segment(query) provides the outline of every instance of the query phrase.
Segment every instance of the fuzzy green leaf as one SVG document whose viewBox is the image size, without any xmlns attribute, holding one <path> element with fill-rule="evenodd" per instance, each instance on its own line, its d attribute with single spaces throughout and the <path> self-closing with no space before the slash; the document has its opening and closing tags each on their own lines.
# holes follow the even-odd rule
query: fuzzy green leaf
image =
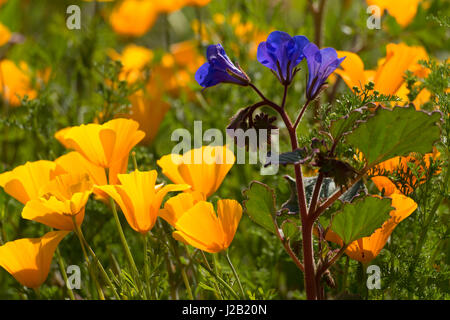
<svg viewBox="0 0 450 320">
<path fill-rule="evenodd" d="M 334 139 L 337 140 L 352 129 L 356 122 L 356 121 L 360 119 L 363 113 L 366 108 L 362 108 L 356 109 L 354 110 L 344 117 L 340 118 L 331 122 L 330 131 L 331 134 Z"/>
<path fill-rule="evenodd" d="M 252 181 L 248 189 L 244 190 L 243 194 L 248 199 L 243 202 L 243 204 L 246 212 L 252 220 L 270 232 L 276 234 L 275 226 L 274 225 L 273 220 L 276 213 L 276 205 L 274 192 L 271 188 L 264 184 L 260 182 L 256 181 Z"/>
<path fill-rule="evenodd" d="M 433 144 L 440 138 L 440 129 L 436 124 L 440 119 L 441 113 L 437 112 L 430 113 L 415 110 L 414 106 L 410 105 L 409 107 L 395 107 L 391 109 L 380 107 L 375 111 L 375 115 L 364 122 L 360 124 L 360 126 L 347 136 L 346 141 L 354 147 L 360 150 L 366 158 L 368 167 L 371 167 L 381 162 L 397 156 L 403 156 L 413 152 L 423 153 L 431 152 Z"/>
<path fill-rule="evenodd" d="M 331 229 L 338 234 L 345 244 L 348 244 L 358 239 L 369 236 L 377 229 L 390 217 L 389 212 L 394 209 L 391 205 L 391 199 L 374 197 L 369 196 L 351 203 L 345 204 L 342 210 L 333 217 L 332 222 Z"/>
</svg>

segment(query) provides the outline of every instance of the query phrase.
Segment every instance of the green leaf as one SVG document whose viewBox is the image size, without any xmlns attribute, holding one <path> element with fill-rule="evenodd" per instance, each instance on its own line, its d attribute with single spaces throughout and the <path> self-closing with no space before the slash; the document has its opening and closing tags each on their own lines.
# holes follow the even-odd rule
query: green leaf
<svg viewBox="0 0 450 320">
<path fill-rule="evenodd" d="M 430 113 L 415 110 L 414 106 L 410 105 L 409 107 L 395 107 L 391 109 L 380 107 L 375 111 L 375 115 L 364 122 L 350 134 L 346 138 L 347 142 L 362 152 L 367 160 L 367 164 L 369 168 L 381 162 L 397 156 L 403 156 L 413 152 L 423 153 L 431 152 L 433 144 L 440 138 L 440 130 L 436 123 L 440 120 L 441 112 L 436 112 Z"/>
<path fill-rule="evenodd" d="M 358 239 L 369 236 L 377 229 L 390 217 L 389 212 L 394 209 L 391 205 L 391 199 L 387 198 L 382 199 L 377 197 L 368 196 L 353 203 L 349 203 L 345 204 L 342 210 L 333 217 L 332 222 L 331 229 L 338 234 L 345 244 L 349 244 Z"/>
<path fill-rule="evenodd" d="M 264 184 L 260 182 L 256 181 L 252 181 L 248 189 L 244 190 L 243 195 L 248 199 L 243 201 L 243 204 L 246 212 L 252 220 L 270 232 L 276 234 L 275 227 L 273 222 L 276 212 L 276 207 L 275 196 L 274 192 L 271 188 Z"/>
<path fill-rule="evenodd" d="M 300 234 L 300 223 L 299 219 L 293 218 L 285 220 L 282 222 L 281 227 L 285 239 L 298 239 Z"/>
<path fill-rule="evenodd" d="M 334 139 L 337 140 L 343 135 L 348 132 L 351 131 L 357 120 L 359 120 L 363 114 L 364 110 L 368 108 L 363 107 L 362 108 L 356 109 L 354 110 L 344 117 L 333 121 L 331 122 L 330 131 L 331 134 Z"/>
</svg>

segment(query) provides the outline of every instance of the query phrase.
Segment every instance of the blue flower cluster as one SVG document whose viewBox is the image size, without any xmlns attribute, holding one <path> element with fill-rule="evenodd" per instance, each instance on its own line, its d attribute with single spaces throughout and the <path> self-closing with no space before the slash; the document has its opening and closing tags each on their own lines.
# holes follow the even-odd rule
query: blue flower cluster
<svg viewBox="0 0 450 320">
<path fill-rule="evenodd" d="M 297 67 L 302 60 L 306 59 L 308 67 L 308 75 L 306 95 L 308 100 L 313 100 L 320 92 L 325 84 L 327 79 L 341 63 L 346 57 L 338 58 L 336 50 L 332 48 L 325 48 L 320 50 L 315 44 L 311 42 L 304 36 L 296 36 L 292 37 L 285 32 L 279 31 L 274 31 L 268 36 L 267 41 L 261 42 L 258 47 L 257 58 L 260 63 L 272 70 L 282 84 L 287 86 L 291 83 L 295 75 L 299 70 Z M 250 79 L 240 67 L 236 67 L 227 56 L 222 46 L 219 44 L 215 45 L 210 45 L 207 49 L 207 62 L 198 69 L 195 76 L 198 83 L 205 88 L 214 86 L 220 83 L 231 83 L 246 86 L 250 84 Z"/>
</svg>

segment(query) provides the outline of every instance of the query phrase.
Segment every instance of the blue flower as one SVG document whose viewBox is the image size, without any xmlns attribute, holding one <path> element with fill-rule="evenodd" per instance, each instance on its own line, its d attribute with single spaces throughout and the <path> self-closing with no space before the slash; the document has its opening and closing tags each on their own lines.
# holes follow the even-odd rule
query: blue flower
<svg viewBox="0 0 450 320">
<path fill-rule="evenodd" d="M 275 31 L 270 33 L 266 41 L 259 44 L 257 52 L 257 58 L 260 63 L 269 68 L 276 74 L 282 84 L 289 84 L 296 72 L 296 67 L 304 58 L 303 49 L 310 41 L 304 36 L 296 36 L 292 37 L 287 33 L 280 31 Z"/>
<path fill-rule="evenodd" d="M 307 100 L 313 100 L 318 95 L 325 84 L 325 82 L 331 73 L 333 73 L 345 58 L 345 57 L 339 59 L 336 51 L 334 48 L 325 48 L 321 50 L 312 42 L 305 47 L 303 51 L 306 58 L 309 72 L 308 77 L 306 94 Z"/>
<path fill-rule="evenodd" d="M 195 75 L 195 79 L 201 86 L 205 88 L 214 86 L 220 83 L 232 83 L 245 86 L 249 84 L 250 80 L 246 74 L 241 69 L 236 67 L 227 56 L 221 44 L 207 46 L 207 62 L 198 69 Z"/>
</svg>

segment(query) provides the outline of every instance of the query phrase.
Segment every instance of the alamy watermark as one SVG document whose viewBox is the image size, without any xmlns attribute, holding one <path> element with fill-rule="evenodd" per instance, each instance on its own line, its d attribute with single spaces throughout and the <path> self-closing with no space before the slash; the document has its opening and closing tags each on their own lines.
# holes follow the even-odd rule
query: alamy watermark
<svg viewBox="0 0 450 320">
<path fill-rule="evenodd" d="M 366 282 L 367 288 L 370 290 L 377 289 L 381 289 L 381 271 L 379 266 L 375 265 L 371 265 L 367 267 L 366 272 L 369 275 Z"/>
<path fill-rule="evenodd" d="M 171 136 L 171 141 L 176 141 L 178 142 L 172 150 L 172 154 L 180 155 L 194 149 L 193 157 L 182 161 L 187 164 L 190 162 L 194 164 L 207 163 L 226 163 L 231 164 L 235 160 L 225 155 L 217 155 L 203 154 L 200 149 L 204 142 L 209 142 L 209 146 L 219 146 L 226 145 L 236 156 L 236 164 L 261 164 L 260 174 L 265 175 L 273 175 L 277 173 L 279 168 L 278 160 L 279 158 L 279 138 L 278 129 L 255 129 L 253 128 L 245 130 L 241 129 L 227 129 L 225 139 L 221 130 L 214 128 L 210 128 L 203 132 L 202 121 L 194 121 L 194 125 L 193 136 L 189 130 L 182 128 L 174 130 Z M 177 162 L 175 156 L 172 161 Z"/>
<path fill-rule="evenodd" d="M 77 290 L 81 289 L 81 271 L 79 266 L 77 265 L 69 265 L 66 270 L 67 276 L 66 286 L 71 290 L 77 289 Z"/>
<path fill-rule="evenodd" d="M 381 8 L 376 5 L 372 5 L 367 8 L 366 12 L 370 15 L 366 22 L 367 28 L 372 30 L 375 29 L 381 29 Z"/>
</svg>

